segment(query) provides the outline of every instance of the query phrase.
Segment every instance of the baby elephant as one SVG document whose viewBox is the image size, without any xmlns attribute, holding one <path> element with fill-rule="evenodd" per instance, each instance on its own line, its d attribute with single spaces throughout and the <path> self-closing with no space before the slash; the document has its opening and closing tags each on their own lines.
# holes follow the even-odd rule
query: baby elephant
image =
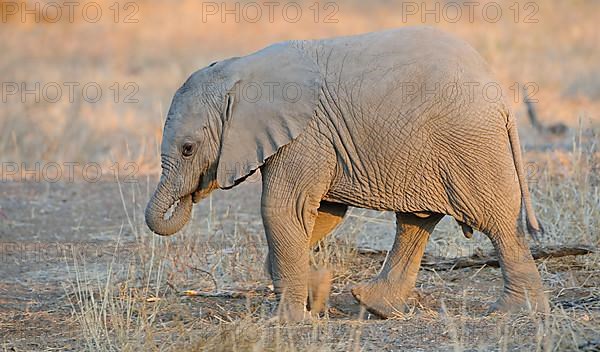
<svg viewBox="0 0 600 352">
<path fill-rule="evenodd" d="M 541 231 L 532 206 L 525 176 L 516 124 L 486 63 L 469 44 L 430 27 L 407 27 L 402 29 L 322 40 L 291 41 L 275 44 L 249 55 L 222 60 L 192 74 L 174 96 L 165 124 L 161 149 L 162 176 L 145 212 L 148 228 L 160 235 L 173 235 L 189 221 L 192 205 L 216 189 L 231 189 L 260 168 L 262 179 L 262 217 L 269 247 L 268 266 L 282 310 L 289 320 L 304 319 L 308 292 L 310 249 L 341 222 L 348 206 L 395 212 L 397 216 L 397 237 L 378 276 L 351 289 L 356 299 L 371 312 L 385 318 L 402 310 L 413 287 L 428 238 L 444 215 L 453 216 L 468 235 L 474 228 L 488 235 L 498 253 L 504 280 L 504 290 L 492 309 L 504 311 L 529 307 L 545 313 L 549 308 L 538 272 L 527 245 L 521 219 L 531 234 Z"/>
</svg>

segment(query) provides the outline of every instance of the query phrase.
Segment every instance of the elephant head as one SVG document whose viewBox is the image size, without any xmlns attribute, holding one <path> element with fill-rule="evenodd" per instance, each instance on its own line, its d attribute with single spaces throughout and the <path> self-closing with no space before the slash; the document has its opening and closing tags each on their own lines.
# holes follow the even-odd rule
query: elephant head
<svg viewBox="0 0 600 352">
<path fill-rule="evenodd" d="M 318 66 L 291 42 L 273 45 L 248 56 L 228 59 L 211 65 L 192 74 L 175 95 L 172 101 L 164 127 L 161 148 L 162 172 L 159 183 L 147 206 L 145 214 L 146 222 L 151 230 L 160 235 L 171 235 L 180 230 L 191 218 L 192 203 L 199 201 L 215 189 L 228 189 L 241 182 L 258 168 L 281 147 L 298 136 L 315 114 L 321 81 Z"/>
</svg>

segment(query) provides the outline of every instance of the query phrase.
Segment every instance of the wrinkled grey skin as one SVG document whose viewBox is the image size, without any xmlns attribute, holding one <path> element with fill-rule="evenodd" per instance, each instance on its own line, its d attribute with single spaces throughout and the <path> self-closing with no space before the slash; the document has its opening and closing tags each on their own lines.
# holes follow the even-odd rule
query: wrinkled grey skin
<svg viewBox="0 0 600 352">
<path fill-rule="evenodd" d="M 281 42 L 251 55 L 222 61 L 194 73 L 175 95 L 165 125 L 161 151 L 163 172 L 158 186 L 146 210 L 147 225 L 157 234 L 170 235 L 181 229 L 190 218 L 191 206 L 215 189 L 232 188 L 259 167 L 263 178 L 262 215 L 269 248 L 268 267 L 287 319 L 303 319 L 307 297 L 310 248 L 339 224 L 349 206 L 396 212 L 398 229 L 395 242 L 378 276 L 353 288 L 353 295 L 372 312 L 386 318 L 404 309 L 406 300 L 414 286 L 426 242 L 437 223 L 445 214 L 455 218 L 468 236 L 474 228 L 488 235 L 499 255 L 504 281 L 504 291 L 492 309 L 504 311 L 528 307 L 545 312 L 548 308 L 540 277 L 530 253 L 520 221 L 524 219 L 530 232 L 542 231 L 533 211 L 525 178 L 515 120 L 501 98 L 491 89 L 484 96 L 483 86 L 495 83 L 482 59 L 469 45 L 430 27 L 410 27 L 396 30 L 324 40 Z M 243 96 L 239 88 L 255 84 L 263 88 L 261 100 Z M 289 92 L 284 95 L 282 87 L 290 83 L 301 90 L 300 98 Z M 453 83 L 458 87 L 452 94 L 442 90 Z M 180 201 L 170 217 L 164 215 L 176 201 Z M 278 83 L 269 95 L 267 83 Z"/>
</svg>

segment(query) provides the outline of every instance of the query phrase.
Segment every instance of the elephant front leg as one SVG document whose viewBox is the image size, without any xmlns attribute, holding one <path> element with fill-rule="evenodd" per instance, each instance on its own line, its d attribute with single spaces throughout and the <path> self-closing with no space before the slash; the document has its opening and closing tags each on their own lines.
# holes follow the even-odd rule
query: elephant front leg
<svg viewBox="0 0 600 352">
<path fill-rule="evenodd" d="M 309 236 L 294 215 L 293 209 L 286 207 L 267 207 L 263 205 L 262 210 L 263 221 L 266 233 L 269 250 L 267 266 L 272 278 L 274 290 L 279 300 L 279 311 L 282 319 L 289 321 L 299 321 L 309 317 L 306 307 L 308 292 L 309 250 Z"/>
<path fill-rule="evenodd" d="M 397 234 L 392 249 L 388 254 L 382 269 L 377 277 L 367 282 L 359 284 L 352 289 L 352 295 L 372 313 L 384 318 L 388 318 L 405 310 L 407 300 L 415 285 L 418 272 L 423 254 L 429 237 L 434 228 L 444 215 L 438 214 L 433 214 L 426 218 L 419 217 L 412 214 L 405 214 L 397 213 Z"/>
</svg>

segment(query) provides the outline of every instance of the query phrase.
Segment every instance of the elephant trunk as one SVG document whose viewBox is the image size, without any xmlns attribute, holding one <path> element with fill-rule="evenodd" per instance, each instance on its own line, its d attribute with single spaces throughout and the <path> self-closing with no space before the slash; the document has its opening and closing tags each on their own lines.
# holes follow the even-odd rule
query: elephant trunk
<svg viewBox="0 0 600 352">
<path fill-rule="evenodd" d="M 150 200 L 145 211 L 145 219 L 149 228 L 158 235 L 167 236 L 171 235 L 179 231 L 191 218 L 192 202 L 192 195 L 187 195 L 178 199 L 173 191 L 168 189 L 162 179 Z"/>
</svg>

